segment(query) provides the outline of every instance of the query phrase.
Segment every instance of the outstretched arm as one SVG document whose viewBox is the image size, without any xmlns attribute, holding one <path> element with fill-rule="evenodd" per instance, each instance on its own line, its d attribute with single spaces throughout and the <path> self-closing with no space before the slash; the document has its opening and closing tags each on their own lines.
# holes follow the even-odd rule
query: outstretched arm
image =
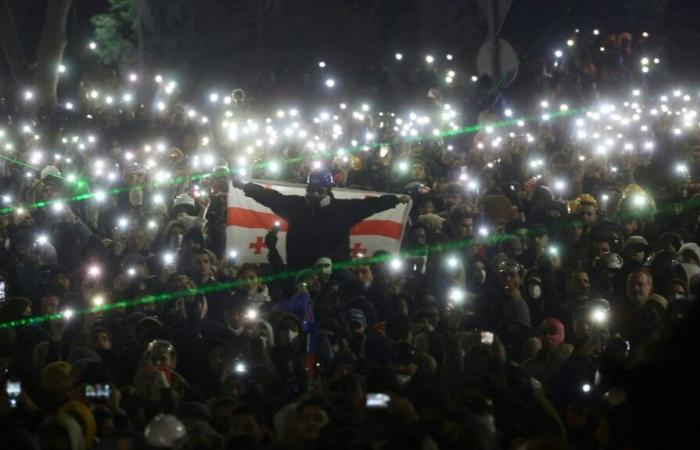
<svg viewBox="0 0 700 450">
<path fill-rule="evenodd" d="M 244 191 L 245 195 L 251 198 L 257 202 L 269 208 L 274 212 L 282 217 L 287 218 L 289 210 L 292 206 L 290 201 L 290 197 L 282 194 L 274 190 L 263 187 L 251 182 L 247 183 L 242 182 L 238 177 L 232 177 L 231 178 L 233 186 Z"/>
<path fill-rule="evenodd" d="M 349 216 L 353 224 L 354 224 L 372 215 L 382 211 L 396 207 L 400 203 L 405 204 L 410 202 L 410 198 L 406 196 L 399 197 L 394 195 L 387 195 L 389 194 L 376 197 L 370 197 L 363 199 L 346 200 L 348 207 Z"/>
</svg>

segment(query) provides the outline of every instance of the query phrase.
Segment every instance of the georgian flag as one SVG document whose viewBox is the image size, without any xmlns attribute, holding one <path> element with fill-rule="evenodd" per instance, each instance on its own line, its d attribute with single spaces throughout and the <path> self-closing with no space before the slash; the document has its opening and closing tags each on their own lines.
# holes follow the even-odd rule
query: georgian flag
<svg viewBox="0 0 700 450">
<path fill-rule="evenodd" d="M 243 190 L 235 188 L 230 184 L 228 194 L 227 219 L 227 255 L 236 252 L 238 263 L 267 263 L 267 251 L 264 241 L 265 235 L 279 221 L 279 228 L 277 250 L 286 262 L 286 241 L 287 223 L 269 209 L 244 194 Z M 411 205 L 399 203 L 396 207 L 373 215 L 354 226 L 350 232 L 350 251 L 352 256 L 364 255 L 371 256 L 376 250 L 385 250 L 392 253 L 399 252 L 405 226 Z M 257 184 L 277 191 L 286 195 L 305 195 L 306 190 L 305 186 L 286 183 L 252 180 Z M 383 193 L 334 188 L 333 195 L 338 199 L 351 199 L 383 195 Z"/>
</svg>

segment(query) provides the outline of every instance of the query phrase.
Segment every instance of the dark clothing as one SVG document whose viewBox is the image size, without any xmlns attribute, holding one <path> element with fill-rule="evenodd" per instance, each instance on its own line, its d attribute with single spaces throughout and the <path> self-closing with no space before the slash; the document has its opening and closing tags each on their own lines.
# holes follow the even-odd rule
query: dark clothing
<svg viewBox="0 0 700 450">
<path fill-rule="evenodd" d="M 267 189 L 249 182 L 243 189 L 247 196 L 269 208 L 288 222 L 288 230 L 286 238 L 286 246 L 287 264 L 290 269 L 299 269 L 312 266 L 321 257 L 328 257 L 335 261 L 347 261 L 350 257 L 349 232 L 352 227 L 367 217 L 379 212 L 395 207 L 399 202 L 397 197 L 390 195 L 360 199 L 336 199 L 332 197 L 329 205 L 316 209 L 310 208 L 303 196 L 285 195 L 271 189 Z"/>
</svg>

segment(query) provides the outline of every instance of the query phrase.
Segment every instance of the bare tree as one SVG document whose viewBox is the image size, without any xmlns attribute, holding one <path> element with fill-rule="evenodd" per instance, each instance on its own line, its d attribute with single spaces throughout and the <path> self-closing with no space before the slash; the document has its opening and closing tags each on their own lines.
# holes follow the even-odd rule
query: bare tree
<svg viewBox="0 0 700 450">
<path fill-rule="evenodd" d="M 28 62 L 19 36 L 8 0 L 0 0 L 0 42 L 16 86 L 29 85 L 33 86 L 38 97 L 37 106 L 44 108 L 53 108 L 57 103 L 57 90 L 59 74 L 58 67 L 62 60 L 67 41 L 66 28 L 67 19 L 72 0 L 48 0 L 46 8 L 45 18 L 36 57 L 33 63 Z"/>
</svg>

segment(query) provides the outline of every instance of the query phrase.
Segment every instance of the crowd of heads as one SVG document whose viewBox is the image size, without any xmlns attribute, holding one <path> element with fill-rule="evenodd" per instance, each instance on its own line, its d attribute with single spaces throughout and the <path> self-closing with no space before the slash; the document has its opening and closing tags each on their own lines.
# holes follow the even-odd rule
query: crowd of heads
<svg viewBox="0 0 700 450">
<path fill-rule="evenodd" d="M 541 85 L 522 115 L 500 100 L 479 111 L 479 124 L 467 133 L 459 109 L 433 90 L 423 109 L 401 113 L 374 110 L 370 104 L 346 102 L 307 116 L 291 107 L 265 113 L 248 106 L 243 91 L 210 95 L 203 111 L 185 102 L 176 83 L 157 75 L 148 102 L 139 99 L 141 75 L 126 73 L 126 87 L 84 86 L 79 98 L 51 112 L 10 111 L 0 131 L 2 204 L 0 222 L 0 364 L 3 369 L 0 403 L 1 442 L 8 448 L 74 449 L 149 448 L 205 449 L 384 448 L 565 449 L 644 448 L 639 382 L 666 350 L 674 334 L 686 327 L 700 281 L 700 238 L 698 94 L 676 87 L 666 92 L 643 86 L 637 77 L 613 77 L 619 95 L 602 100 L 596 83 L 576 92 L 564 83 Z M 321 257 L 313 267 L 291 272 L 275 256 L 278 228 L 271 229 L 265 239 L 269 264 L 242 263 L 243 252 L 226 247 L 227 199 L 231 177 L 311 182 L 307 197 L 322 199 L 343 187 L 409 195 L 413 201 L 399 253 L 378 252 L 342 262 Z M 632 41 L 621 35 L 607 47 L 633 60 Z M 583 77 L 590 70 L 571 59 Z M 34 100 L 26 91 L 17 103 Z"/>
</svg>

